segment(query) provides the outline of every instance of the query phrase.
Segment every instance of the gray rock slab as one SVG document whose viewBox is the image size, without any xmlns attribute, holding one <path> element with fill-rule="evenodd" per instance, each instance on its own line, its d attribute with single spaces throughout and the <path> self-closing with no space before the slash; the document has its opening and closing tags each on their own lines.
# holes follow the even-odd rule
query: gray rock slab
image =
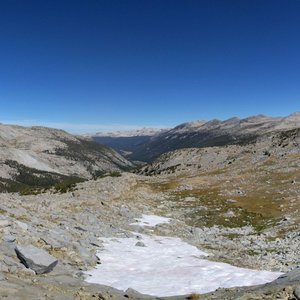
<svg viewBox="0 0 300 300">
<path fill-rule="evenodd" d="M 74 248 L 80 256 L 83 262 L 88 265 L 91 266 L 92 266 L 96 265 L 99 260 L 99 259 L 95 254 L 95 253 L 90 252 L 87 248 L 82 246 L 77 243 L 75 245 L 74 243 Z"/>
<path fill-rule="evenodd" d="M 101 242 L 98 238 L 94 237 L 89 237 L 91 238 L 88 238 L 89 243 L 93 246 L 100 248 L 103 248 L 103 246 Z"/>
<path fill-rule="evenodd" d="M 0 263 L 0 282 L 1 280 L 1 272 L 8 272 L 9 270 L 7 266 L 8 265 L 6 265 L 2 263 Z"/>
<path fill-rule="evenodd" d="M 48 245 L 49 245 L 53 248 L 58 248 L 67 247 L 71 242 L 71 237 L 68 231 L 57 228 L 56 229 L 46 230 L 44 230 L 41 234 L 41 239 Z"/>
<path fill-rule="evenodd" d="M 55 257 L 51 256 L 49 253 L 42 249 L 40 249 L 31 245 L 19 245 L 14 248 L 18 257 L 25 266 L 35 271 L 36 274 L 42 274 L 51 272 L 56 265 L 57 265 L 58 261 Z"/>
<path fill-rule="evenodd" d="M 3 241 L 10 243 L 11 243 L 15 242 L 16 238 L 14 236 L 10 235 L 4 235 L 3 237 Z"/>
<path fill-rule="evenodd" d="M 0 222 L 0 226 L 1 228 L 11 226 L 11 221 L 5 219 L 1 219 Z"/>
<path fill-rule="evenodd" d="M 29 230 L 28 229 L 28 225 L 24 222 L 23 222 L 16 220 L 15 223 L 18 227 L 25 231 Z"/>
</svg>

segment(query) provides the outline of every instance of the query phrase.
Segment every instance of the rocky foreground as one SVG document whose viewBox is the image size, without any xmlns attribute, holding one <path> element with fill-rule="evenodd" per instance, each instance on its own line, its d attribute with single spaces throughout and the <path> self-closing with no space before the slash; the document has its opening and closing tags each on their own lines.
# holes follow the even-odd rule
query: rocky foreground
<svg viewBox="0 0 300 300">
<path fill-rule="evenodd" d="M 159 299 L 146 295 L 142 295 L 130 288 L 126 292 L 95 284 L 85 283 L 85 272 L 102 263 L 100 259 L 96 256 L 96 252 L 104 248 L 100 237 L 133 237 L 132 232 L 179 237 L 185 241 L 211 254 L 210 259 L 229 263 L 233 265 L 272 271 L 282 271 L 287 273 L 274 282 L 261 286 L 241 288 L 220 289 L 212 293 L 200 296 L 196 294 L 169 298 L 173 299 L 300 299 L 300 271 L 297 267 L 299 262 L 300 227 L 295 214 L 290 213 L 281 218 L 274 220 L 271 226 L 267 226 L 259 231 L 251 223 L 240 226 L 231 227 L 218 224 L 213 226 L 198 226 L 192 223 L 188 211 L 195 209 L 193 205 L 180 210 L 174 209 L 174 193 L 192 190 L 199 182 L 199 177 L 183 177 L 172 182 L 167 176 L 148 177 L 125 173 L 120 177 L 107 177 L 78 184 L 74 190 L 64 194 L 59 194 L 52 191 L 38 195 L 24 196 L 17 194 L 0 193 L 0 256 L 0 298 L 11 299 L 147 299 Z M 172 218 L 172 222 L 151 228 L 130 225 L 143 214 L 154 214 Z M 192 202 L 188 194 L 184 200 L 185 205 Z M 225 219 L 234 218 L 229 214 Z"/>
</svg>

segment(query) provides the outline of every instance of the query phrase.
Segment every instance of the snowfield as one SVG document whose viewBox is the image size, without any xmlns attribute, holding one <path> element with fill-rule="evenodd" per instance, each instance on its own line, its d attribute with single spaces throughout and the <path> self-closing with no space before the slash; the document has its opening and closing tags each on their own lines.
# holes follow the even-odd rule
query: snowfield
<svg viewBox="0 0 300 300">
<path fill-rule="evenodd" d="M 168 223 L 169 223 L 171 219 L 169 218 L 153 215 L 144 215 L 143 213 L 142 218 L 138 218 L 134 219 L 137 221 L 134 223 L 129 224 L 132 225 L 137 225 L 143 227 L 145 226 L 154 227 L 157 225 Z"/>
<path fill-rule="evenodd" d="M 136 234 L 136 238 L 102 238 L 104 249 L 98 252 L 101 263 L 97 268 L 87 272 L 87 282 L 107 285 L 124 291 L 131 287 L 141 293 L 156 296 L 168 296 L 183 295 L 191 293 L 205 293 L 213 291 L 221 287 L 229 287 L 254 285 L 266 283 L 274 280 L 279 277 L 282 273 L 265 271 L 259 271 L 235 267 L 228 264 L 210 261 L 205 258 L 208 254 L 184 242 L 178 238 Z M 140 220 L 142 225 L 145 222 L 154 226 L 160 223 L 154 222 L 154 216 L 145 216 Z M 140 241 L 145 246 L 139 246 L 135 244 Z"/>
</svg>

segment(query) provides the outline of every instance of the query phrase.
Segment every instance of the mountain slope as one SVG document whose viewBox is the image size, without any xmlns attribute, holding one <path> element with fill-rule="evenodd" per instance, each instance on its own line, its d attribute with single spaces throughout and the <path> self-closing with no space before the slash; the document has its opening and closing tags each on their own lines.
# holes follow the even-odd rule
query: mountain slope
<svg viewBox="0 0 300 300">
<path fill-rule="evenodd" d="M 259 136 L 256 141 L 248 144 L 235 144 L 216 147 L 209 147 L 189 148 L 179 149 L 165 153 L 152 162 L 140 169 L 139 173 L 145 175 L 153 175 L 179 173 L 186 173 L 190 174 L 202 172 L 211 172 L 228 170 L 234 166 L 244 167 L 249 166 L 258 168 L 265 164 L 269 167 L 276 163 L 278 169 L 282 171 L 292 169 L 292 165 L 298 168 L 300 153 L 300 127 L 295 129 L 275 131 L 267 133 Z"/>
<path fill-rule="evenodd" d="M 253 116 L 245 119 L 233 118 L 224 121 L 216 120 L 212 120 L 207 122 L 203 121 L 198 121 L 182 124 L 172 129 L 164 131 L 156 135 L 151 136 L 146 140 L 133 146 L 132 144 L 131 152 L 127 157 L 133 160 L 137 160 L 151 162 L 162 154 L 173 150 L 185 148 L 197 148 L 232 145 L 240 145 L 244 144 L 255 143 L 259 137 L 271 132 L 278 132 L 300 127 L 300 113 L 296 113 L 287 117 L 268 117 L 263 115 Z M 120 150 L 116 147 L 115 149 Z"/>
<path fill-rule="evenodd" d="M 54 179 L 57 182 L 68 177 L 91 178 L 105 173 L 114 171 L 127 170 L 133 165 L 115 151 L 105 146 L 96 143 L 88 139 L 74 136 L 63 131 L 59 130 L 42 127 L 32 127 L 28 128 L 19 126 L 5 125 L 0 125 L 0 176 L 3 187 L 10 185 L 14 182 L 27 185 L 29 177 L 33 175 L 32 182 L 40 183 L 43 177 L 45 181 Z"/>
</svg>

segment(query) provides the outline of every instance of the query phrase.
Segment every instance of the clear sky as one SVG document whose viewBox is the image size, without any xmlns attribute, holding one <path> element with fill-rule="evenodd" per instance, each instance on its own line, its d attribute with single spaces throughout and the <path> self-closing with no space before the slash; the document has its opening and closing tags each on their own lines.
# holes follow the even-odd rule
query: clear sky
<svg viewBox="0 0 300 300">
<path fill-rule="evenodd" d="M 54 127 L 61 127 L 74 132 L 84 132 L 145 126 L 172 126 L 187 121 L 216 118 L 225 119 L 234 116 L 243 117 L 260 113 L 277 116 L 283 116 L 300 110 L 300 0 L 109 0 L 2 0 L 0 6 L 0 122 L 27 124 L 42 124 Z"/>
</svg>

